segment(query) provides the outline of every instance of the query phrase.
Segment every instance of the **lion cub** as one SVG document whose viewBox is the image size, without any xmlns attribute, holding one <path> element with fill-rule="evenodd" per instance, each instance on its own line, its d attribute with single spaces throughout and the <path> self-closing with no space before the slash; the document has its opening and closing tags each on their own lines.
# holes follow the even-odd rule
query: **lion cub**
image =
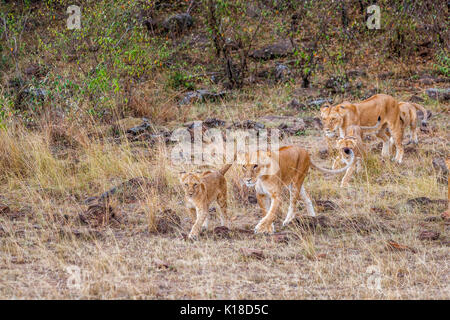
<svg viewBox="0 0 450 320">
<path fill-rule="evenodd" d="M 195 239 L 199 234 L 202 227 L 206 229 L 208 228 L 208 210 L 210 205 L 213 201 L 217 202 L 220 208 L 221 217 L 221 224 L 224 226 L 228 226 L 229 217 L 227 210 L 227 185 L 224 175 L 232 165 L 228 164 L 218 171 L 207 171 L 200 174 L 190 173 L 185 173 L 181 175 L 180 180 L 183 186 L 185 193 L 186 206 L 191 217 L 195 222 L 189 234 L 189 239 Z"/>
<path fill-rule="evenodd" d="M 426 109 L 422 106 L 415 103 L 407 102 L 399 102 L 400 112 L 400 117 L 403 123 L 404 128 L 410 127 L 411 136 L 408 144 L 412 142 L 417 145 L 418 141 L 418 132 L 419 128 L 417 126 L 417 110 L 422 111 L 423 115 L 422 125 L 426 125 L 429 115 Z"/>
<path fill-rule="evenodd" d="M 346 187 L 352 175 L 356 168 L 356 172 L 360 172 L 361 168 L 361 163 L 367 155 L 367 151 L 364 143 L 362 140 L 362 131 L 360 127 L 355 125 L 352 125 L 347 128 L 344 138 L 338 138 L 336 145 L 339 152 L 338 157 L 334 160 L 333 165 L 333 169 L 335 169 L 339 161 L 348 164 L 348 154 L 343 150 L 352 149 L 355 157 L 354 162 L 347 170 L 341 181 L 341 187 Z"/>
</svg>

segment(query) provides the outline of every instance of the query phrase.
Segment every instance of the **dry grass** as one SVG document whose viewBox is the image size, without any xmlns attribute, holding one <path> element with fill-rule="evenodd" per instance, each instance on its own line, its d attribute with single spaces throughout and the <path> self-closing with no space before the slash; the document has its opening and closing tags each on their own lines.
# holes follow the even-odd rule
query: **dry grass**
<svg viewBox="0 0 450 320">
<path fill-rule="evenodd" d="M 30 131 L 18 125 L 0 131 L 0 201 L 11 210 L 0 214 L 0 298 L 90 298 L 113 299 L 131 298 L 246 299 L 310 299 L 317 298 L 406 299 L 449 299 L 449 245 L 448 226 L 438 217 L 447 204 L 414 208 L 405 204 L 408 199 L 423 196 L 433 199 L 446 199 L 446 185 L 437 182 L 437 174 L 431 164 L 433 157 L 448 155 L 448 106 L 436 103 L 426 105 L 436 113 L 431 122 L 432 133 L 420 134 L 420 144 L 406 153 L 404 164 L 398 165 L 380 160 L 379 151 L 370 157 L 364 171 L 352 181 L 350 188 L 339 190 L 339 177 L 331 177 L 312 171 L 306 182 L 306 188 L 315 200 L 331 200 L 338 209 L 319 213 L 326 218 L 323 226 L 311 229 L 295 225 L 288 228 L 287 242 L 277 242 L 271 237 L 254 235 L 242 230 L 251 230 L 258 221 L 259 214 L 255 205 L 242 203 L 230 181 L 238 181 L 238 170 L 234 167 L 227 175 L 230 186 L 229 206 L 234 216 L 232 231 L 229 237 L 222 238 L 210 230 L 196 242 L 187 242 L 180 236 L 189 230 L 191 222 L 184 212 L 183 199 L 178 183 L 178 167 L 173 166 L 168 159 L 170 149 L 163 145 L 150 147 L 122 140 L 118 141 L 103 133 L 92 135 L 80 130 L 47 129 Z M 79 223 L 78 214 L 87 208 L 83 201 L 133 177 L 148 177 L 151 186 L 130 200 L 114 199 L 112 205 L 125 219 L 120 223 L 95 230 Z M 265 106 L 254 111 L 244 94 L 232 98 L 232 105 L 223 113 L 221 104 L 199 105 L 190 117 L 204 118 L 220 114 L 223 119 L 237 119 L 242 112 L 254 119 L 273 112 L 272 106 L 279 105 L 287 100 L 286 96 L 271 95 L 261 103 Z M 164 209 L 172 209 L 181 219 L 180 225 L 165 234 L 158 233 L 157 223 Z M 315 159 L 322 140 L 320 131 L 313 130 L 307 135 L 293 139 L 311 150 Z M 81 268 L 82 280 L 78 288 L 68 287 L 68 265 Z M 369 289 L 367 285 L 370 274 L 365 271 L 372 266 L 378 267 L 381 290 Z M 419 241 L 418 234 L 424 230 L 440 231 L 440 239 L 432 241 Z M 388 239 L 409 246 L 416 251 L 390 251 L 386 246 Z M 239 248 L 250 248 L 263 250 L 264 259 L 243 256 Z M 287 208 L 285 204 L 280 211 L 285 215 Z M 306 214 L 299 204 L 300 216 Z"/>
</svg>

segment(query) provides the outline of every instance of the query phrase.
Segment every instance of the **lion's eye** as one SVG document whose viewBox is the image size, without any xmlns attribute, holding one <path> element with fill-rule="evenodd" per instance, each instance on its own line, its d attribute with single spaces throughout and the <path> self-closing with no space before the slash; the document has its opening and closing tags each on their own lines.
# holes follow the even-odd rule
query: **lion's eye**
<svg viewBox="0 0 450 320">
<path fill-rule="evenodd" d="M 253 167 L 253 169 L 255 169 L 259 166 L 255 164 Z"/>
<path fill-rule="evenodd" d="M 195 183 L 194 182 L 193 187 L 196 187 L 197 185 L 197 183 Z"/>
</svg>

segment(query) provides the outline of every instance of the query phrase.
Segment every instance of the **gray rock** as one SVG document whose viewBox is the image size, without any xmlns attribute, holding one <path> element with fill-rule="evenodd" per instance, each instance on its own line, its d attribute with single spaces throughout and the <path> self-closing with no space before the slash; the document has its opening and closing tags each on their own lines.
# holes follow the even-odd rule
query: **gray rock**
<svg viewBox="0 0 450 320">
<path fill-rule="evenodd" d="M 442 101 L 446 101 L 450 99 L 450 88 L 444 89 L 434 88 L 430 88 L 426 90 L 426 94 L 431 98 L 435 100 Z"/>
<path fill-rule="evenodd" d="M 196 90 L 198 91 L 193 91 L 187 92 L 183 99 L 180 101 L 180 105 L 186 105 L 198 100 L 207 101 L 205 100 L 213 101 L 224 97 L 226 93 L 225 91 L 222 91 L 218 93 L 215 93 L 208 90 Z"/>
<path fill-rule="evenodd" d="M 305 104 L 301 103 L 296 99 L 294 99 L 296 98 L 292 99 L 290 103 L 287 105 L 291 108 L 299 110 L 305 110 L 307 106 Z"/>
<path fill-rule="evenodd" d="M 437 157 L 439 158 L 435 158 L 432 160 L 432 164 L 436 171 L 441 174 L 446 175 L 448 174 L 448 169 L 445 162 L 445 159 L 443 158 Z"/>
<path fill-rule="evenodd" d="M 25 89 L 23 92 L 23 94 L 31 96 L 38 99 L 42 99 L 43 101 L 47 95 L 48 94 L 46 90 L 41 88 L 36 88 L 38 89 Z"/>
<path fill-rule="evenodd" d="M 422 97 L 415 95 L 414 95 L 410 97 L 409 101 L 416 103 L 420 103 L 424 102 L 424 99 Z"/>
<path fill-rule="evenodd" d="M 289 40 L 285 40 L 274 44 L 269 45 L 259 49 L 253 51 L 248 55 L 252 58 L 257 59 L 267 60 L 287 56 L 293 52 L 294 48 Z"/>
<path fill-rule="evenodd" d="M 193 24 L 193 19 L 191 15 L 187 13 L 179 13 L 181 14 L 176 14 L 171 16 L 164 20 L 163 24 L 162 22 L 162 27 L 163 27 L 165 31 L 176 32 L 182 32 L 186 30 L 192 26 Z"/>
<path fill-rule="evenodd" d="M 315 107 L 318 108 L 322 106 L 323 104 L 328 103 L 332 103 L 333 101 L 333 99 L 319 99 L 315 100 L 307 101 L 307 105 L 311 107 Z"/>
<path fill-rule="evenodd" d="M 354 69 L 356 70 L 351 70 L 347 72 L 347 76 L 352 78 L 354 77 L 365 76 L 363 77 L 367 76 L 367 73 L 363 70 L 358 70 Z"/>
<path fill-rule="evenodd" d="M 282 64 L 277 64 L 275 68 L 275 79 L 279 81 L 284 81 L 288 79 L 288 78 L 291 74 L 291 70 L 286 66 Z"/>
</svg>

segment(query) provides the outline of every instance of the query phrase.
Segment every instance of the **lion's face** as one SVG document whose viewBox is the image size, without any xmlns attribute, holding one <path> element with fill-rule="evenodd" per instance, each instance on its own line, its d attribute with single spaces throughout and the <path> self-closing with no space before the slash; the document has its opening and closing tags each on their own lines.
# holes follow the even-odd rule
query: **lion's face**
<svg viewBox="0 0 450 320">
<path fill-rule="evenodd" d="M 270 152 L 263 152 L 259 151 L 251 154 L 247 154 L 245 157 L 246 161 L 242 167 L 242 174 L 243 172 L 242 180 L 249 188 L 255 185 L 259 177 L 263 175 L 271 175 L 275 173 L 278 169 L 277 162 L 273 159 L 276 158 L 277 153 Z"/>
<path fill-rule="evenodd" d="M 328 116 L 324 118 L 323 123 L 324 131 L 326 136 L 329 137 L 334 137 L 338 128 L 342 126 L 343 121 L 343 117 L 342 116 L 339 112 L 335 110 L 331 110 Z"/>
<path fill-rule="evenodd" d="M 192 197 L 194 197 L 198 195 L 202 192 L 202 188 L 201 187 L 202 183 L 199 177 L 196 175 L 192 173 L 186 173 L 188 174 L 184 174 L 180 177 L 180 181 L 187 196 Z"/>
<path fill-rule="evenodd" d="M 255 164 L 244 164 L 242 167 L 243 176 L 242 179 L 247 186 L 251 187 L 255 185 L 260 174 L 262 167 L 261 165 Z"/>
</svg>

